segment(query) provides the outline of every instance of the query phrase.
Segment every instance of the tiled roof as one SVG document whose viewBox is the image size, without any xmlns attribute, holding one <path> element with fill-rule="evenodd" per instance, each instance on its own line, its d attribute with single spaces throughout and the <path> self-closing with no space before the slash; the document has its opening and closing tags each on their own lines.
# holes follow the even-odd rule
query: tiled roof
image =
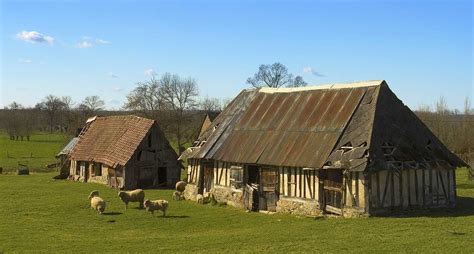
<svg viewBox="0 0 474 254">
<path fill-rule="evenodd" d="M 77 144 L 71 154 L 71 160 L 88 161 L 93 161 L 105 164 L 114 167 L 118 165 L 124 166 L 131 157 L 154 123 L 153 120 L 130 115 L 128 116 L 121 116 L 99 117 L 92 121 L 85 132 L 81 135 Z"/>
</svg>

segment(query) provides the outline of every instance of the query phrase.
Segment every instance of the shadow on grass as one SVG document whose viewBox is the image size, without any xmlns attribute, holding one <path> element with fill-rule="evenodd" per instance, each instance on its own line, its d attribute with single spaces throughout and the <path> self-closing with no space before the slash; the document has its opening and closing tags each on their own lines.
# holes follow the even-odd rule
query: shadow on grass
<svg viewBox="0 0 474 254">
<path fill-rule="evenodd" d="M 103 215 L 114 216 L 124 214 L 120 212 L 105 212 L 101 214 Z"/>
<path fill-rule="evenodd" d="M 433 218 L 452 217 L 459 217 L 474 216 L 474 197 L 457 197 L 457 202 L 455 207 L 451 208 L 418 208 L 413 208 L 413 210 L 395 211 L 388 211 L 385 214 L 375 215 L 377 217 L 389 217 L 394 218 L 398 217 L 402 218 L 425 217 Z"/>
</svg>

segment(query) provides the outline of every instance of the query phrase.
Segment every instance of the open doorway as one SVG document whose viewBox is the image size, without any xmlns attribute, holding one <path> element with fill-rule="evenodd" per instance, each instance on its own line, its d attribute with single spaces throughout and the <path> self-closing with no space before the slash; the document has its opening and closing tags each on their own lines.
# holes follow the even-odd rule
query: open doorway
<svg viewBox="0 0 474 254">
<path fill-rule="evenodd" d="M 167 168 L 165 167 L 159 167 L 158 170 L 158 186 L 162 187 L 166 186 L 167 182 Z"/>
</svg>

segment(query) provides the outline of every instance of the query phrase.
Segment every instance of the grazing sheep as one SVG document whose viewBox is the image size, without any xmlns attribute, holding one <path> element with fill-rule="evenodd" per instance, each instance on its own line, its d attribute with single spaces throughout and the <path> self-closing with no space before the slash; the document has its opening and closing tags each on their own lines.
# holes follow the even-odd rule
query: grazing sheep
<svg viewBox="0 0 474 254">
<path fill-rule="evenodd" d="M 128 203 L 131 202 L 139 202 L 139 208 L 143 208 L 143 204 L 145 196 L 145 194 L 143 190 L 141 189 L 135 189 L 137 190 L 129 191 L 121 191 L 117 194 L 120 198 L 125 204 L 125 209 L 129 208 L 128 207 Z"/>
<path fill-rule="evenodd" d="M 91 208 L 95 210 L 100 214 L 102 214 L 105 210 L 106 205 L 105 201 L 101 198 L 99 196 L 99 192 L 97 191 L 92 191 L 89 196 L 88 198 L 90 199 L 91 204 Z"/>
<path fill-rule="evenodd" d="M 184 200 L 184 196 L 182 192 L 176 191 L 173 193 L 173 200 L 180 201 L 180 200 Z"/>
<path fill-rule="evenodd" d="M 145 200 L 143 204 L 147 211 L 151 212 L 153 216 L 155 210 L 159 210 L 163 212 L 163 216 L 166 216 L 166 211 L 168 208 L 168 201 L 164 200 L 147 200 L 149 199 Z"/>
<path fill-rule="evenodd" d="M 185 181 L 180 181 L 176 183 L 176 189 L 178 192 L 182 192 L 184 191 L 187 184 Z"/>
</svg>

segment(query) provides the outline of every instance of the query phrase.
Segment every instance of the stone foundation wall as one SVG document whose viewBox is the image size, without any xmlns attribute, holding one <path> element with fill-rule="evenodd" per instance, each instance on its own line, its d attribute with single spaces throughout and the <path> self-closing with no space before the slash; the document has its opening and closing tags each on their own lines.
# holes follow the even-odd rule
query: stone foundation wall
<svg viewBox="0 0 474 254">
<path fill-rule="evenodd" d="M 291 198 L 280 197 L 280 198 L 277 202 L 276 212 L 281 213 L 286 213 L 305 216 L 318 216 L 323 214 L 319 207 L 319 203 L 315 200 L 305 200 L 301 199 Z"/>
<path fill-rule="evenodd" d="M 224 203 L 228 205 L 243 209 L 245 208 L 243 202 L 243 192 L 240 190 L 233 190 L 233 189 L 229 187 L 225 187 L 215 186 L 210 192 L 216 200 L 216 201 L 220 203 Z"/>
<path fill-rule="evenodd" d="M 198 187 L 196 185 L 188 183 L 185 188 L 185 189 L 183 193 L 184 198 L 187 200 L 197 201 L 196 197 L 198 193 Z"/>
<path fill-rule="evenodd" d="M 363 216 L 367 216 L 364 209 L 363 208 L 345 207 L 344 206 L 343 213 L 343 217 L 350 218 L 355 218 Z"/>
</svg>

